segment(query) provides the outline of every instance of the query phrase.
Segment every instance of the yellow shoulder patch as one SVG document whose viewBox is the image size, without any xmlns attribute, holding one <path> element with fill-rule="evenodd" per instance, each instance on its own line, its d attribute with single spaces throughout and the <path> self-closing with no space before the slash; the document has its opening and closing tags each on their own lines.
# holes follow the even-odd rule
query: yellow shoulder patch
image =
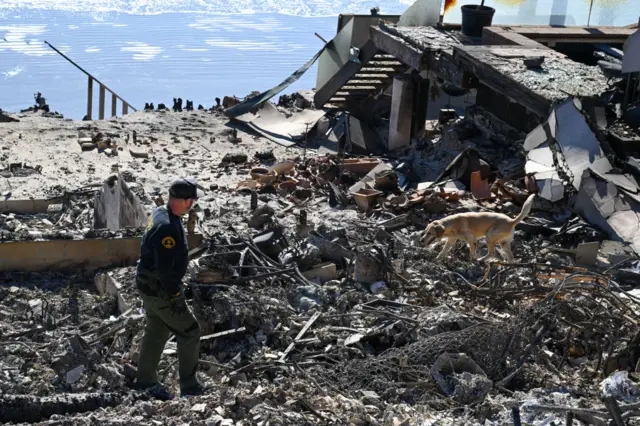
<svg viewBox="0 0 640 426">
<path fill-rule="evenodd" d="M 174 247 L 175 245 L 175 240 L 173 237 L 167 236 L 168 237 L 164 237 L 161 241 L 162 246 L 163 246 L 168 249 L 170 249 Z"/>
</svg>

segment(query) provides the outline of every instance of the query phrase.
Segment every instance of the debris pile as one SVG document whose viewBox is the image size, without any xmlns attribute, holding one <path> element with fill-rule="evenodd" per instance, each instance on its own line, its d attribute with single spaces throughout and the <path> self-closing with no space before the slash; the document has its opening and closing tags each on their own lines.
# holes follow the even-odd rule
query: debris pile
<svg viewBox="0 0 640 426">
<path fill-rule="evenodd" d="M 277 106 L 269 101 L 283 86 L 245 97 L 226 96 L 208 111 L 176 97 L 171 108 L 147 102 L 144 112 L 97 123 L 61 121 L 27 112 L 2 120 L 0 228 L 3 241 L 0 249 L 19 258 L 25 243 L 105 242 L 100 264 L 87 261 L 71 271 L 52 260 L 51 251 L 14 271 L 12 255 L 3 256 L 0 295 L 0 421 L 93 424 L 100 422 L 236 425 L 343 424 L 371 425 L 638 424 L 640 355 L 639 163 L 632 155 L 622 159 L 608 142 L 612 134 L 625 137 L 635 131 L 633 105 L 614 115 L 623 85 L 596 97 L 557 99 L 568 77 L 546 88 L 555 101 L 546 121 L 527 134 L 511 128 L 480 105 L 468 107 L 463 118 L 450 108 L 442 110 L 440 120 L 429 121 L 411 146 L 391 153 L 385 149 L 388 120 L 361 120 L 354 114 L 314 108 L 314 91 L 281 96 Z M 151 208 L 165 203 L 168 184 L 178 175 L 193 175 L 207 193 L 185 219 L 191 259 L 185 280 L 187 298 L 203 330 L 198 377 L 209 389 L 207 395 L 159 401 L 133 387 L 145 313 L 134 286 L 138 241 Z M 429 223 L 459 213 L 502 213 L 515 218 L 530 195 L 535 194 L 532 213 L 516 226 L 512 246 L 516 262 L 469 259 L 469 246 L 458 243 L 442 261 L 437 260 L 439 242 L 422 239 Z M 523 76 L 532 87 L 544 67 L 566 77 L 565 58 L 508 56 L 492 60 L 506 70 L 527 68 Z M 168 338 L 159 366 L 159 380 L 177 394 L 178 363 L 175 337 Z M 127 240 L 134 256 L 117 257 L 119 248 L 105 243 Z M 577 67 L 606 85 L 598 67 Z M 480 238 L 476 249 L 483 254 L 491 248 Z M 496 55 L 477 49 L 481 57 Z"/>
<path fill-rule="evenodd" d="M 597 243 L 592 265 L 585 265 L 575 247 L 603 239 L 603 234 L 578 218 L 568 221 L 567 211 L 538 199 L 533 214 L 516 233 L 514 251 L 521 264 L 468 262 L 465 247 L 460 247 L 443 263 L 434 263 L 436 252 L 418 242 L 427 223 L 456 212 L 492 209 L 514 215 L 528 194 L 525 179 L 505 180 L 496 170 L 496 157 L 482 150 L 484 140 L 468 121 L 459 120 L 440 130 L 449 136 L 432 141 L 433 146 L 416 154 L 415 159 L 349 158 L 334 154 L 312 155 L 310 151 L 276 159 L 273 151 L 246 151 L 239 145 L 219 159 L 220 170 L 235 177 L 236 183 L 214 189 L 218 209 L 201 208 L 196 230 L 210 230 L 207 244 L 194 255 L 186 281 L 192 306 L 203 327 L 200 378 L 214 389 L 206 396 L 165 402 L 153 400 L 131 387 L 145 315 L 133 286 L 134 266 L 86 276 L 10 274 L 1 290 L 3 421 L 103 421 L 120 416 L 144 423 L 145 419 L 218 424 L 257 423 L 282 424 L 303 423 L 396 424 L 422 419 L 426 422 L 503 424 L 512 420 L 512 407 L 522 419 L 541 419 L 573 412 L 575 420 L 608 421 L 612 415 L 600 389 L 617 396 L 620 412 L 631 413 L 637 356 L 638 296 L 621 278 L 639 277 L 633 253 L 605 248 L 616 243 Z M 441 151 L 440 161 L 451 165 L 434 170 L 426 184 L 409 184 L 417 176 L 430 175 L 417 167 L 438 151 L 438 145 L 455 144 L 463 149 L 456 157 Z M 177 384 L 176 341 L 167 342 L 158 374 L 172 388 Z M 85 198 L 86 228 L 95 225 L 94 207 L 96 186 Z M 111 177 L 102 191 L 124 185 L 125 180 Z M 627 378 L 607 377 L 619 370 L 630 370 Z M 476 404 L 481 410 L 459 411 L 466 404 Z M 477 191 L 477 183 L 487 182 L 485 193 Z M 122 219 L 116 209 L 106 218 Z M 140 198 L 146 206 L 153 202 L 149 196 Z"/>
</svg>

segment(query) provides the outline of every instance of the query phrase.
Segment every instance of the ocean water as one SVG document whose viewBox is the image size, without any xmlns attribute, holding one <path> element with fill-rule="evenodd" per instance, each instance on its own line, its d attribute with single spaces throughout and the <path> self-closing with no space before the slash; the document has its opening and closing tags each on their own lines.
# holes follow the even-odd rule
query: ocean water
<svg viewBox="0 0 640 426">
<path fill-rule="evenodd" d="M 108 12 L 98 16 L 75 12 L 27 10 L 21 12 L 18 18 L 0 20 L 0 108 L 10 111 L 24 109 L 32 103 L 34 93 L 40 90 L 52 108 L 71 118 L 81 119 L 86 111 L 87 77 L 46 45 L 44 39 L 66 54 L 136 108 L 142 108 L 145 102 L 164 103 L 171 107 L 173 97 L 193 100 L 196 107 L 199 103 L 208 108 L 215 103 L 215 98 L 227 95 L 244 96 L 254 90 L 262 91 L 276 85 L 316 53 L 323 45 L 314 32 L 330 39 L 338 23 L 335 17 L 303 17 L 278 14 L 202 15 L 187 13 L 167 13 L 144 15 Z M 314 67 L 286 91 L 314 88 L 316 71 Z M 94 84 L 94 119 L 97 115 L 97 85 Z M 111 108 L 110 97 L 107 93 L 107 115 Z"/>
<path fill-rule="evenodd" d="M 33 93 L 41 91 L 53 109 L 71 118 L 81 119 L 86 111 L 87 80 L 85 75 L 44 44 L 46 40 L 70 57 L 139 110 L 147 102 L 171 104 L 174 96 L 208 107 L 214 104 L 214 98 L 229 95 L 244 96 L 254 90 L 263 91 L 278 84 L 317 52 L 323 45 L 314 32 L 329 40 L 335 35 L 338 13 L 369 13 L 370 7 L 379 6 L 383 14 L 402 14 L 412 2 L 411 0 L 192 0 L 0 0 L 0 108 L 15 112 L 33 105 Z M 589 7 L 590 0 L 487 0 L 486 4 L 494 6 L 497 10 L 494 23 L 563 23 L 569 25 L 624 25 L 637 22 L 640 11 L 640 0 L 594 0 L 595 6 Z M 283 93 L 315 87 L 316 70 L 315 66 Z M 458 4 L 445 15 L 445 22 L 460 22 L 459 5 L 468 1 L 458 0 Z M 94 85 L 94 117 L 97 116 L 97 86 Z M 111 111 L 110 98 L 107 94 L 106 115 Z"/>
</svg>

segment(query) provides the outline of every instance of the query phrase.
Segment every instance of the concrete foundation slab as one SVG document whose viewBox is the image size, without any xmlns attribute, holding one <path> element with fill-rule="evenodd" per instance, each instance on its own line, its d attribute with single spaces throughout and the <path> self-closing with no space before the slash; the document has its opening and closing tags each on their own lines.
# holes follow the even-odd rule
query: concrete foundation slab
<svg viewBox="0 0 640 426">
<path fill-rule="evenodd" d="M 57 240 L 6 242 L 0 243 L 0 272 L 20 271 L 25 272 L 62 271 L 69 270 L 93 271 L 103 268 L 135 265 L 139 256 L 141 238 L 118 238 L 112 239 Z M 190 249 L 202 243 L 204 237 L 199 234 L 187 235 Z"/>
<path fill-rule="evenodd" d="M 28 199 L 24 200 L 14 199 L 6 200 L 0 201 L 0 213 L 32 214 L 47 213 L 50 205 L 60 203 L 62 199 Z"/>
</svg>

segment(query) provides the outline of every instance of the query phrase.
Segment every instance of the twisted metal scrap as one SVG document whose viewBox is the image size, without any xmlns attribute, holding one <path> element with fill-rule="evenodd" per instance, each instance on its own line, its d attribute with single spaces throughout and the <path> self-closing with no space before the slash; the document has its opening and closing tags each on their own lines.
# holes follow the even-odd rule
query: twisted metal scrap
<svg viewBox="0 0 640 426">
<path fill-rule="evenodd" d="M 498 386 L 506 386 L 536 354 L 543 340 L 549 350 L 556 350 L 563 361 L 566 356 L 567 344 L 576 339 L 589 342 L 597 342 L 599 347 L 605 347 L 613 342 L 625 340 L 636 333 L 637 325 L 640 321 L 640 305 L 636 299 L 625 300 L 613 291 L 614 286 L 605 276 L 588 272 L 581 272 L 569 276 L 536 301 L 528 299 L 521 301 L 521 313 L 509 321 L 474 325 L 459 331 L 446 332 L 426 337 L 404 347 L 390 349 L 377 356 L 345 361 L 331 369 L 320 372 L 319 377 L 323 377 L 347 392 L 362 389 L 369 389 L 383 393 L 394 388 L 405 388 L 410 385 L 433 383 L 429 370 L 439 355 L 445 352 L 462 352 L 472 358 Z M 599 279 L 591 283 L 583 282 L 587 276 Z"/>
</svg>

